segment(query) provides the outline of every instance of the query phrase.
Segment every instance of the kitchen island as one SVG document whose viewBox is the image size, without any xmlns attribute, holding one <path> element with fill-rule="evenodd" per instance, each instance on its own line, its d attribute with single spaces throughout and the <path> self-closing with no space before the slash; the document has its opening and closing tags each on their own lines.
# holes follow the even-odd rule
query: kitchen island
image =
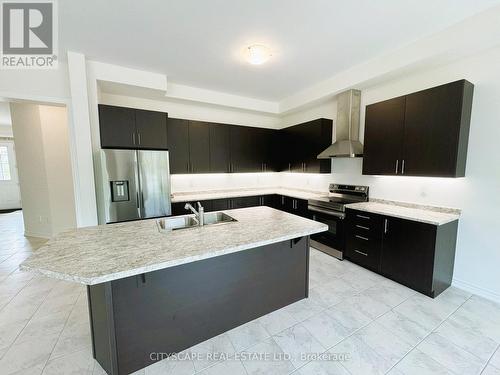
<svg viewBox="0 0 500 375">
<path fill-rule="evenodd" d="M 59 234 L 22 264 L 20 268 L 41 273 L 48 276 L 80 283 L 87 285 L 94 357 L 109 374 L 127 374 L 152 364 L 155 360 L 180 351 L 308 296 L 309 235 L 328 230 L 326 225 L 267 207 L 249 208 L 223 211 L 237 220 L 229 223 L 165 232 L 160 231 L 155 220 L 148 220 L 84 228 Z"/>
</svg>

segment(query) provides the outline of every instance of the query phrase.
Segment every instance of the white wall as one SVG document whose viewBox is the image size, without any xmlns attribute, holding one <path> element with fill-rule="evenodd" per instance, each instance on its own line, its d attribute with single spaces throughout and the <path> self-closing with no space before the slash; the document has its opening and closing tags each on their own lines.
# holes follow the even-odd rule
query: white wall
<svg viewBox="0 0 500 375">
<path fill-rule="evenodd" d="M 500 138 L 500 47 L 471 58 L 432 70 L 419 72 L 375 86 L 364 89 L 362 95 L 361 133 L 364 134 L 364 111 L 365 105 L 441 84 L 464 78 L 474 83 L 475 87 L 467 161 L 466 178 L 433 178 L 366 176 L 361 175 L 362 159 L 332 159 L 332 174 L 328 176 L 283 174 L 281 182 L 285 185 L 316 189 L 325 189 L 330 182 L 361 184 L 369 185 L 371 197 L 461 208 L 463 213 L 460 219 L 454 277 L 455 284 L 488 297 L 500 301 L 500 275 L 498 271 L 500 263 L 500 236 L 498 214 L 500 206 L 500 155 L 497 151 Z"/>
<path fill-rule="evenodd" d="M 0 96 L 10 99 L 20 99 L 48 101 L 61 101 L 69 98 L 69 88 L 67 68 L 66 63 L 60 61 L 58 69 L 52 70 L 6 70 L 0 69 Z"/>
<path fill-rule="evenodd" d="M 52 234 L 76 227 L 75 201 L 74 199 L 73 180 L 70 157 L 67 115 L 66 107 L 44 106 L 39 106 L 40 119 L 42 128 L 42 139 L 44 147 L 44 157 L 45 161 L 52 222 Z"/>
<path fill-rule="evenodd" d="M 275 187 L 280 186 L 281 180 L 280 174 L 276 173 L 240 173 L 228 174 L 220 173 L 222 174 L 171 175 L 171 193 L 196 191 L 219 190 L 231 189 Z"/>
<path fill-rule="evenodd" d="M 249 111 L 228 108 L 200 103 L 169 99 L 161 100 L 155 100 L 126 96 L 117 95 L 100 92 L 99 103 L 104 104 L 122 106 L 167 112 L 169 117 L 203 121 L 208 121 L 266 128 L 278 128 L 282 125 L 278 116 Z"/>
<path fill-rule="evenodd" d="M 75 227 L 75 211 L 67 129 L 67 116 L 65 108 L 22 103 L 11 103 L 11 112 L 16 148 L 16 155 L 18 167 L 26 235 L 42 237 L 49 237 L 63 230 Z"/>
<path fill-rule="evenodd" d="M 49 237 L 52 232 L 50 221 L 50 204 L 46 170 L 45 169 L 44 149 L 42 139 L 42 131 L 40 119 L 39 109 L 37 105 L 30 105 L 13 103 L 11 106 L 11 112 L 16 143 L 16 155 L 18 167 L 20 186 L 23 209 L 25 232 L 26 235 L 39 237 Z"/>
</svg>

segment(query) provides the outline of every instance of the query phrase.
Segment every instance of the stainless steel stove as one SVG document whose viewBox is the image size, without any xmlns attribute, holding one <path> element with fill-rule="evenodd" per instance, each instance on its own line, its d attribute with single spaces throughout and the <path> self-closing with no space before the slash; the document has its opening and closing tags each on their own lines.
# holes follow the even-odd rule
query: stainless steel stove
<svg viewBox="0 0 500 375">
<path fill-rule="evenodd" d="M 319 250 L 342 260 L 345 246 L 345 227 L 344 223 L 345 215 L 345 206 L 350 203 L 365 202 L 369 200 L 369 187 L 352 185 L 330 184 L 329 189 L 330 194 L 327 196 L 308 200 L 308 209 L 311 211 L 313 220 L 324 223 L 329 227 L 328 231 L 316 234 L 311 236 L 311 246 Z"/>
</svg>

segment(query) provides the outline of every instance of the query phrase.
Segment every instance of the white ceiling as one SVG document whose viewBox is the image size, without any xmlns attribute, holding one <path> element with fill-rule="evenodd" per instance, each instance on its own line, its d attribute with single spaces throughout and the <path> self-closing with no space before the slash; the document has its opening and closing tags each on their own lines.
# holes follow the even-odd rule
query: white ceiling
<svg viewBox="0 0 500 375">
<path fill-rule="evenodd" d="M 59 2 L 60 43 L 61 55 L 65 55 L 66 50 L 82 52 L 90 59 L 166 74 L 170 81 L 208 89 L 267 100 L 280 100 L 332 76 L 348 68 L 446 28 L 491 6 L 499 4 L 500 0 L 274 0 L 152 0 L 148 1 L 126 0 L 65 0 Z M 267 44 L 273 51 L 273 57 L 268 63 L 260 66 L 250 65 L 241 60 L 241 48 L 255 42 Z"/>
</svg>

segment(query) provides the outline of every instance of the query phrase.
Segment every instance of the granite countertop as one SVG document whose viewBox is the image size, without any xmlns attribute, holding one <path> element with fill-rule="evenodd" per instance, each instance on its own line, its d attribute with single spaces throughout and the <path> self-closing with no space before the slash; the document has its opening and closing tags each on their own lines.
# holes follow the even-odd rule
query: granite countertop
<svg viewBox="0 0 500 375">
<path fill-rule="evenodd" d="M 426 206 L 415 204 L 400 202 L 373 199 L 368 202 L 355 203 L 346 205 L 347 208 L 395 217 L 435 225 L 442 225 L 459 219 L 460 215 L 460 210 L 456 209 L 446 208 L 431 206 Z"/>
<path fill-rule="evenodd" d="M 88 285 L 92 285 L 136 275 L 222 255 L 317 233 L 328 230 L 327 225 L 267 207 L 253 207 L 240 209 L 223 211 L 237 220 L 237 222 L 179 230 L 166 233 L 160 233 L 155 219 L 82 228 L 62 233 L 52 239 L 21 264 L 21 269 L 38 272 L 47 276 Z"/>
<path fill-rule="evenodd" d="M 183 192 L 172 193 L 172 203 L 179 202 L 198 201 L 225 198 L 231 198 L 249 196 L 273 194 L 277 194 L 299 199 L 308 199 L 328 195 L 328 191 L 323 192 L 317 191 L 298 189 L 294 189 L 278 187 L 269 187 L 265 188 L 239 189 L 214 190 L 204 191 Z"/>
</svg>

